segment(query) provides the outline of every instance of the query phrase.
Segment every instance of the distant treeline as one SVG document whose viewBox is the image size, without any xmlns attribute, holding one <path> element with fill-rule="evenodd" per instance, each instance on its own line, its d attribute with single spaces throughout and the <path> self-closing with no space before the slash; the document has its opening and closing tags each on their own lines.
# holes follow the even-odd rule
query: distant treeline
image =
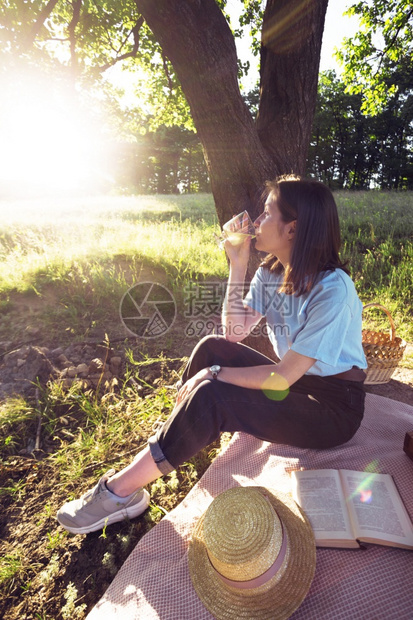
<svg viewBox="0 0 413 620">
<path fill-rule="evenodd" d="M 317 107 L 313 125 L 313 135 L 310 146 L 308 160 L 308 173 L 327 183 L 333 189 L 350 189 L 359 190 L 374 187 L 390 190 L 413 189 L 413 68 L 406 67 L 405 71 L 392 74 L 392 80 L 396 82 L 398 90 L 389 100 L 387 106 L 374 116 L 366 115 L 361 112 L 362 100 L 361 95 L 346 94 L 344 85 L 331 70 L 320 75 Z"/>
<path fill-rule="evenodd" d="M 157 130 L 137 135 L 135 141 L 118 143 L 115 147 L 111 158 L 114 163 L 111 173 L 111 177 L 118 188 L 138 194 L 164 194 L 210 192 L 209 178 L 202 151 L 202 147 L 196 134 L 184 128 L 176 126 L 169 127 L 161 126 Z"/>
</svg>

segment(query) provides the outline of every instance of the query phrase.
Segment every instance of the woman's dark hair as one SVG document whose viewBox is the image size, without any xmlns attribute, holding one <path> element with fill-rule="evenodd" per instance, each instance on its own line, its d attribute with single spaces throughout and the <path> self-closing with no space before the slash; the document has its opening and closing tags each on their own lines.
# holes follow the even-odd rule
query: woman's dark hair
<svg viewBox="0 0 413 620">
<path fill-rule="evenodd" d="M 287 223 L 296 220 L 296 226 L 290 263 L 285 269 L 276 256 L 269 254 L 262 263 L 264 267 L 277 274 L 284 273 L 284 279 L 279 292 L 300 295 L 311 290 L 321 272 L 339 268 L 348 273 L 347 265 L 341 261 L 339 255 L 341 241 L 339 221 L 336 203 L 330 189 L 323 184 L 313 179 L 302 179 L 298 177 L 281 177 L 267 183 L 265 197 L 272 193 L 277 202 L 283 221 Z"/>
</svg>

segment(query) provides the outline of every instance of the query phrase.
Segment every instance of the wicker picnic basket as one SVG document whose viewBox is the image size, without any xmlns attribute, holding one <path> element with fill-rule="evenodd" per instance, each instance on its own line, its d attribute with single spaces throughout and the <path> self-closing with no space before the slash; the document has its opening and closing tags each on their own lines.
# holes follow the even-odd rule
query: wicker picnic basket
<svg viewBox="0 0 413 620">
<path fill-rule="evenodd" d="M 368 366 L 365 384 L 380 384 L 387 383 L 390 379 L 393 373 L 403 356 L 406 346 L 406 342 L 396 335 L 394 322 L 390 313 L 385 307 L 377 303 L 370 303 L 363 306 L 363 311 L 368 308 L 373 307 L 378 307 L 386 313 L 390 323 L 390 333 L 367 330 L 362 330 L 362 343 Z"/>
</svg>

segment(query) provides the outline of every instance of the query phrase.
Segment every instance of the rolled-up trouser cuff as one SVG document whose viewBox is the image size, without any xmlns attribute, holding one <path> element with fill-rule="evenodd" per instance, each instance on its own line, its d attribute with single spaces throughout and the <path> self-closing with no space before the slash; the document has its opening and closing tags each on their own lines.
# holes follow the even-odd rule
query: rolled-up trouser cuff
<svg viewBox="0 0 413 620">
<path fill-rule="evenodd" d="M 158 442 L 156 435 L 149 438 L 148 442 L 152 458 L 160 471 L 165 475 L 170 473 L 176 468 L 170 464 L 163 453 Z"/>
</svg>

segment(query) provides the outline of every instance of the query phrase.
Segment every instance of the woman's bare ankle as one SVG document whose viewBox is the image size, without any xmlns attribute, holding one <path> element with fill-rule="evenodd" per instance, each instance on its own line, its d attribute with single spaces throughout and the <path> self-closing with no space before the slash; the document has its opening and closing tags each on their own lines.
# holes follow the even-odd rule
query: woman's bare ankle
<svg viewBox="0 0 413 620">
<path fill-rule="evenodd" d="M 153 460 L 148 447 L 141 451 L 130 464 L 126 467 L 112 476 L 106 483 L 107 489 L 119 497 L 125 497 L 133 493 L 158 478 L 162 474 Z"/>
</svg>

